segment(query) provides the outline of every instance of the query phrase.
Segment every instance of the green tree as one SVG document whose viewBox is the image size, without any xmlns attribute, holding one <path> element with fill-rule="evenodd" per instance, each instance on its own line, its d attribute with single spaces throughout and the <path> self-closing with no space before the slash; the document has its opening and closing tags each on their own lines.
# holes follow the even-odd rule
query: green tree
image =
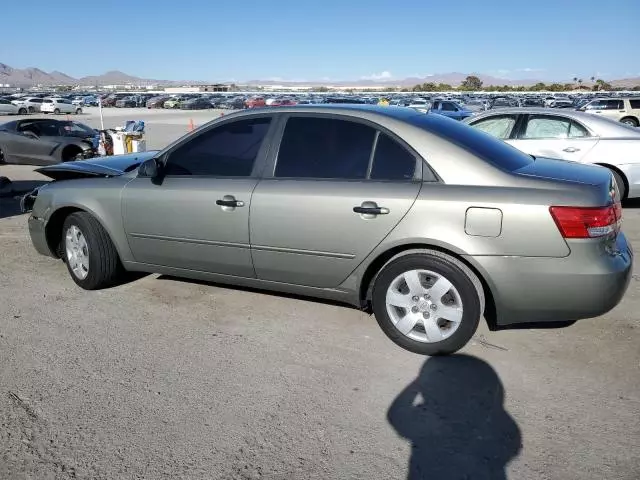
<svg viewBox="0 0 640 480">
<path fill-rule="evenodd" d="M 608 91 L 612 89 L 612 85 L 605 81 L 601 79 L 597 79 L 593 87 L 593 91 Z"/>
<path fill-rule="evenodd" d="M 637 85 L 633 87 L 632 90 L 633 91 L 640 91 L 640 85 Z"/>
<path fill-rule="evenodd" d="M 444 83 L 439 83 L 437 86 L 437 91 L 453 91 L 454 89 L 451 85 Z"/>
<path fill-rule="evenodd" d="M 460 90 L 471 91 L 477 91 L 482 89 L 483 83 L 477 76 L 470 75 L 466 77 L 466 79 L 462 82 L 460 86 Z"/>
<path fill-rule="evenodd" d="M 542 82 L 538 82 L 532 87 L 530 88 L 534 91 L 544 91 L 548 90 L 548 88 L 546 84 Z"/>
<path fill-rule="evenodd" d="M 564 90 L 564 86 L 562 84 L 556 83 L 554 83 L 550 85 L 548 87 L 550 91 L 559 92 Z"/>
</svg>

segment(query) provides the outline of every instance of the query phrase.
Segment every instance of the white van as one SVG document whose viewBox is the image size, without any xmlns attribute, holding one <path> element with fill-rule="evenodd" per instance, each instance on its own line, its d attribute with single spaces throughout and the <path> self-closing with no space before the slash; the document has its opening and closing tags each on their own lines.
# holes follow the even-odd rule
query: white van
<svg viewBox="0 0 640 480">
<path fill-rule="evenodd" d="M 46 98 L 42 100 L 41 111 L 43 113 L 66 114 L 72 113 L 81 114 L 83 110 L 78 106 L 72 104 L 71 100 L 60 98 Z"/>
</svg>

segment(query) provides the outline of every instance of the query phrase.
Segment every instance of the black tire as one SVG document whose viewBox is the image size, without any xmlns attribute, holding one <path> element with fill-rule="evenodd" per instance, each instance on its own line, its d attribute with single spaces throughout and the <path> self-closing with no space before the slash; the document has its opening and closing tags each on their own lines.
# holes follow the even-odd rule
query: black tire
<svg viewBox="0 0 640 480">
<path fill-rule="evenodd" d="M 75 115 L 79 115 L 83 113 L 82 109 L 81 108 L 77 108 L 79 109 L 76 109 L 75 113 L 77 114 Z"/>
<path fill-rule="evenodd" d="M 108 287 L 117 283 L 123 272 L 122 266 L 116 249 L 107 232 L 93 216 L 86 212 L 74 212 L 66 218 L 63 225 L 61 243 L 62 257 L 74 282 L 82 288 L 88 290 L 94 290 Z M 85 238 L 88 248 L 89 264 L 87 276 L 83 279 L 78 278 L 70 266 L 65 245 L 65 234 L 71 226 L 76 226 L 82 233 Z"/>
<path fill-rule="evenodd" d="M 639 125 L 639 123 L 637 119 L 633 117 L 625 117 L 620 120 L 620 122 L 634 127 L 638 127 Z"/>
<path fill-rule="evenodd" d="M 0 146 L 0 164 L 4 164 L 5 162 L 5 157 L 4 152 Z"/>
<path fill-rule="evenodd" d="M 620 193 L 620 199 L 621 201 L 626 199 L 627 197 L 627 189 L 625 181 L 622 175 L 618 172 L 614 170 L 610 170 L 615 180 L 618 187 L 618 189 Z"/>
<path fill-rule="evenodd" d="M 465 346 L 475 333 L 484 310 L 484 297 L 482 287 L 478 279 L 464 264 L 449 256 L 438 252 L 426 250 L 422 253 L 407 254 L 389 262 L 383 268 L 375 280 L 372 293 L 373 310 L 377 321 L 384 333 L 395 343 L 405 349 L 414 353 L 431 356 L 452 354 Z M 463 309 L 462 319 L 456 331 L 448 337 L 438 342 L 428 343 L 415 340 L 403 334 L 397 329 L 389 316 L 386 307 L 386 297 L 387 291 L 394 279 L 404 272 L 416 269 L 429 270 L 446 277 L 457 290 L 462 301 Z"/>
<path fill-rule="evenodd" d="M 60 113 L 60 111 L 57 107 L 56 109 L 54 109 L 53 113 L 57 115 L 61 114 Z"/>
<path fill-rule="evenodd" d="M 28 112 L 29 111 L 25 108 L 20 108 L 18 112 L 18 114 L 22 115 L 26 115 Z"/>
</svg>

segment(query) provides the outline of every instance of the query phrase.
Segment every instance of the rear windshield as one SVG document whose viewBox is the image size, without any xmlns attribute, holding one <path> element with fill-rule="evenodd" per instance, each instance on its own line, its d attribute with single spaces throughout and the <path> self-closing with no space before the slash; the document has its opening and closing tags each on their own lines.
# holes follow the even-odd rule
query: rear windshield
<svg viewBox="0 0 640 480">
<path fill-rule="evenodd" d="M 407 121 L 461 147 L 503 171 L 515 171 L 528 165 L 533 162 L 534 158 L 490 135 L 460 122 L 435 114 L 421 114 L 409 117 Z"/>
</svg>

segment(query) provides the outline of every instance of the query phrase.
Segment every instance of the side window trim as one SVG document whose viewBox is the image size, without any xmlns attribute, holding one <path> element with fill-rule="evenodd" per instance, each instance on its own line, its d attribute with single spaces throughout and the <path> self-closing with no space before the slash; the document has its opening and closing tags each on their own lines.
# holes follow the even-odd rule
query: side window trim
<svg viewBox="0 0 640 480">
<path fill-rule="evenodd" d="M 376 129 L 375 132 L 371 150 L 369 158 L 369 161 L 366 173 L 365 180 L 370 180 L 371 174 L 373 168 L 373 164 L 380 134 L 380 130 Z"/>
<path fill-rule="evenodd" d="M 431 168 L 426 160 L 419 155 L 414 149 L 395 133 L 376 123 L 362 118 L 334 113 L 297 112 L 295 113 L 284 113 L 278 114 L 279 118 L 277 126 L 272 133 L 271 143 L 267 158 L 262 172 L 260 178 L 279 180 L 275 175 L 275 171 L 280 148 L 287 122 L 291 117 L 332 118 L 338 120 L 351 121 L 369 126 L 376 131 L 369 167 L 367 173 L 367 178 L 358 180 L 348 179 L 316 179 L 302 178 L 299 180 L 327 181 L 350 182 L 359 181 L 378 182 L 386 180 L 371 180 L 369 177 L 372 166 L 372 160 L 375 155 L 375 148 L 377 145 L 377 140 L 380 133 L 386 134 L 404 148 L 416 159 L 417 165 L 414 176 L 415 180 L 429 182 L 439 182 L 440 180 Z"/>
<path fill-rule="evenodd" d="M 267 160 L 267 155 L 273 142 L 277 124 L 282 114 L 274 113 L 259 113 L 254 115 L 244 115 L 240 118 L 228 118 L 210 125 L 205 128 L 201 131 L 197 129 L 188 136 L 180 138 L 160 152 L 157 158 L 165 167 L 169 158 L 174 152 L 193 139 L 200 135 L 204 135 L 214 129 L 236 121 L 242 121 L 263 118 L 270 118 L 271 120 L 266 134 L 259 149 L 250 175 L 239 177 L 233 176 L 199 175 L 166 175 L 166 178 L 213 178 L 217 179 L 252 178 L 258 178 L 263 171 Z"/>
</svg>

